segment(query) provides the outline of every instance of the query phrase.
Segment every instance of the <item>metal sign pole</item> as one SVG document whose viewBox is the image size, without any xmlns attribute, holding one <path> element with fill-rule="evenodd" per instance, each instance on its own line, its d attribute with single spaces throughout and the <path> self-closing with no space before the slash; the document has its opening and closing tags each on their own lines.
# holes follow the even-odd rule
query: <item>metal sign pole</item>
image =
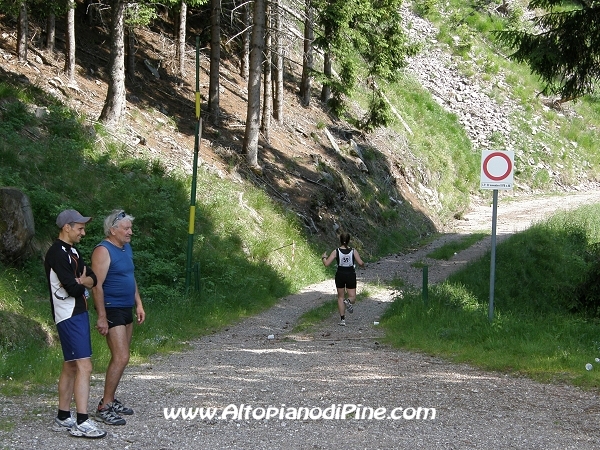
<svg viewBox="0 0 600 450">
<path fill-rule="evenodd" d="M 201 140 L 202 126 L 202 119 L 200 115 L 200 103 L 199 80 L 199 37 L 196 38 L 196 82 L 195 105 L 195 110 L 197 121 L 195 133 L 195 140 L 193 166 L 192 182 L 190 198 L 189 223 L 188 234 L 187 261 L 186 269 L 185 290 L 188 291 L 190 284 L 193 267 L 192 261 L 193 257 L 194 230 L 195 226 L 196 191 L 198 155 Z"/>
<path fill-rule="evenodd" d="M 494 188 L 493 193 L 493 201 L 492 224 L 491 247 L 490 277 L 490 285 L 489 304 L 488 317 L 489 321 L 492 321 L 494 316 L 494 299 L 495 277 L 495 264 L 496 242 L 496 232 L 497 214 L 498 194 L 498 190 Z"/>
<path fill-rule="evenodd" d="M 490 285 L 488 317 L 489 321 L 493 321 L 494 313 L 495 266 L 496 252 L 496 235 L 498 196 L 498 189 L 513 189 L 514 165 L 514 151 L 504 151 L 482 150 L 480 185 L 480 189 L 493 190 L 492 234 L 491 239 Z"/>
<path fill-rule="evenodd" d="M 425 307 L 429 306 L 428 305 L 428 267 L 426 264 L 423 268 L 422 289 L 422 296 Z"/>
</svg>

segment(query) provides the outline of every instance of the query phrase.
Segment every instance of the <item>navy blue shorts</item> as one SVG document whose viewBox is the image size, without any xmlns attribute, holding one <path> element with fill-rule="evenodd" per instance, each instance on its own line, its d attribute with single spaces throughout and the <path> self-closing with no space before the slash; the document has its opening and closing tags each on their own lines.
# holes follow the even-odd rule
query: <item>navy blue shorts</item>
<svg viewBox="0 0 600 450">
<path fill-rule="evenodd" d="M 133 317 L 132 308 L 106 308 L 106 315 L 109 329 L 116 326 L 127 325 L 133 322 Z"/>
<path fill-rule="evenodd" d="M 337 270 L 335 277 L 336 288 L 340 289 L 344 288 L 349 289 L 356 289 L 357 285 L 356 276 L 356 271 L 341 271 Z"/>
<path fill-rule="evenodd" d="M 68 319 L 63 320 L 56 325 L 61 344 L 63 355 L 65 361 L 70 361 L 92 357 L 92 351 L 90 327 L 89 316 L 87 310 L 84 313 L 78 314 Z"/>
</svg>

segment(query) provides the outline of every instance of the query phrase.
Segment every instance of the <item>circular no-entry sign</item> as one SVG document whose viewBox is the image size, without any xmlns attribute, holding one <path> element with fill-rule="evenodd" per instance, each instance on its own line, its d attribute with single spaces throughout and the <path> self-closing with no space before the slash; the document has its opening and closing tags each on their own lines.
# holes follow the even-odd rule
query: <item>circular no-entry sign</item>
<svg viewBox="0 0 600 450">
<path fill-rule="evenodd" d="M 481 188 L 486 189 L 508 189 L 512 188 L 513 181 L 514 151 L 485 151 L 482 153 L 481 172 Z"/>
<path fill-rule="evenodd" d="M 509 156 L 504 152 L 493 152 L 488 155 L 484 159 L 482 167 L 485 175 L 491 180 L 496 181 L 500 181 L 505 179 L 512 173 L 512 162 Z"/>
</svg>

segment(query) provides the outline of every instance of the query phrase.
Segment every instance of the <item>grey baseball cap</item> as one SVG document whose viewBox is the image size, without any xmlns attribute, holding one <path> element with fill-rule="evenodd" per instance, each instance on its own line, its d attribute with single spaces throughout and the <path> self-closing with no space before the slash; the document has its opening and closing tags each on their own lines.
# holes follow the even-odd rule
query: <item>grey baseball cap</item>
<svg viewBox="0 0 600 450">
<path fill-rule="evenodd" d="M 61 228 L 65 225 L 69 223 L 87 223 L 92 220 L 92 217 L 85 217 L 81 215 L 78 211 L 71 209 L 62 211 L 57 217 L 56 223 L 59 228 Z"/>
</svg>

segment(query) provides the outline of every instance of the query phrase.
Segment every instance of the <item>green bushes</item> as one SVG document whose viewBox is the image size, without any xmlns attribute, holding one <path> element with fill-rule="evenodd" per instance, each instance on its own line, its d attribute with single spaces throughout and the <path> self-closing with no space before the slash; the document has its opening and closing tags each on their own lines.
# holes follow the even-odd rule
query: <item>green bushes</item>
<svg viewBox="0 0 600 450">
<path fill-rule="evenodd" d="M 437 0 L 416 0 L 412 2 L 415 13 L 421 17 L 425 18 L 434 13 L 437 12 L 438 2 Z"/>
<path fill-rule="evenodd" d="M 574 292 L 574 309 L 587 315 L 600 318 L 600 243 L 594 243 L 588 250 L 585 255 L 585 260 L 588 266 L 588 270 L 582 274 L 582 281 Z"/>
</svg>

